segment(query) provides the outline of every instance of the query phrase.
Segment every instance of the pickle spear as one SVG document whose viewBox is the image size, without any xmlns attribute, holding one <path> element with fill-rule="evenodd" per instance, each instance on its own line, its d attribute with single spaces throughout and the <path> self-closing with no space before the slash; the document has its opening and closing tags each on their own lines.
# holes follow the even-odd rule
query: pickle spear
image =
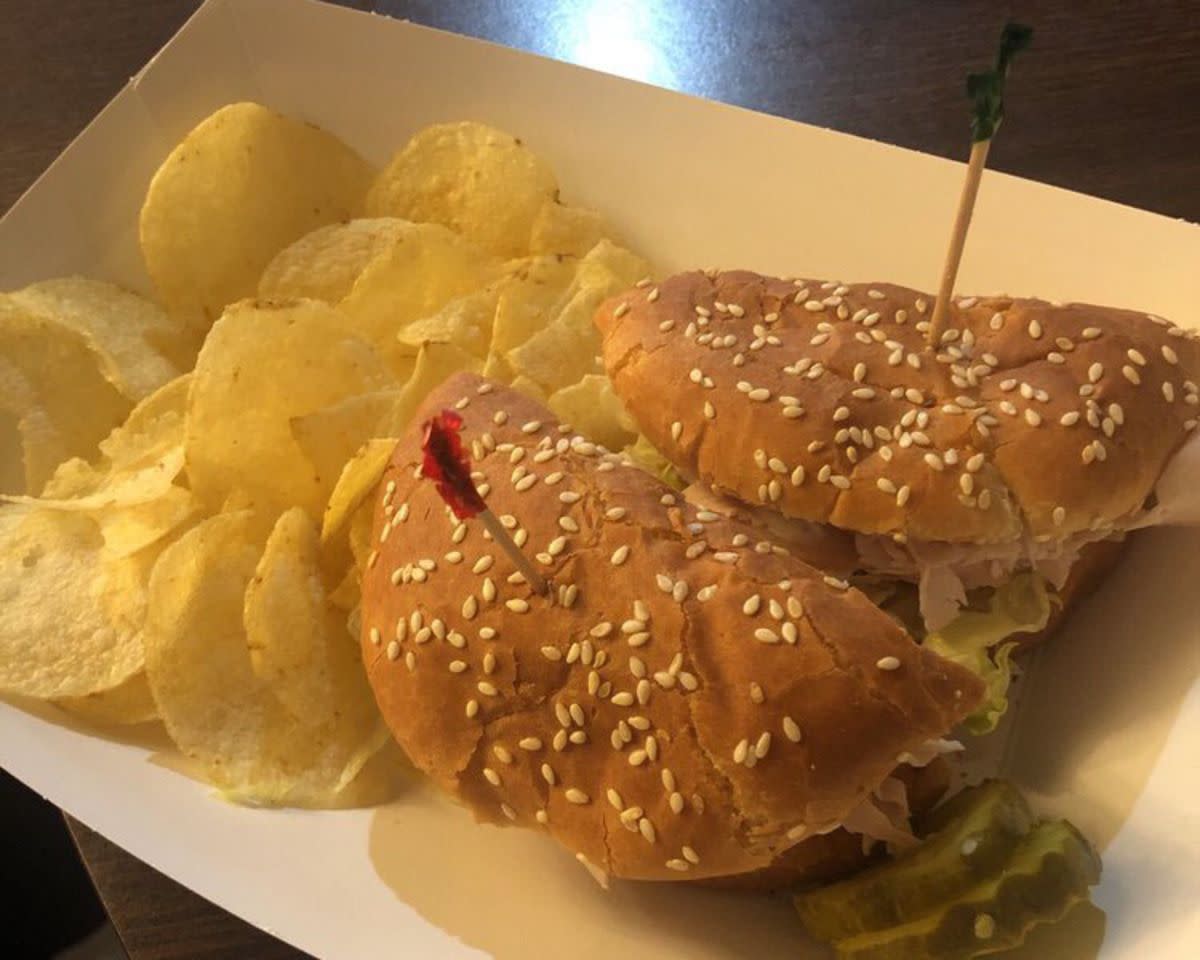
<svg viewBox="0 0 1200 960">
<path fill-rule="evenodd" d="M 966 960 L 1017 946 L 1036 924 L 1058 921 L 1076 904 L 1088 897 L 1088 888 L 1099 880 L 1101 862 L 1087 840 L 1066 820 L 1038 824 L 1021 841 L 1003 870 L 928 916 L 891 929 L 873 931 L 835 943 L 838 960 Z"/>
<path fill-rule="evenodd" d="M 927 816 L 922 833 L 928 835 L 918 847 L 894 860 L 870 868 L 842 882 L 801 894 L 794 901 L 803 923 L 812 936 L 829 942 L 907 924 L 949 904 L 981 881 L 1000 872 L 1035 820 L 1021 793 L 1005 781 L 990 781 L 960 793 Z"/>
</svg>

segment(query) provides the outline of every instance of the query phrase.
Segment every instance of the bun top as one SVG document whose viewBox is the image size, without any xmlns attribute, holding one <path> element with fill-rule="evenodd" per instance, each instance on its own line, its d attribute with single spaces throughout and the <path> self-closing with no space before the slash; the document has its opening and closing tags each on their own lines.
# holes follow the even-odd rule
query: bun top
<svg viewBox="0 0 1200 960">
<path fill-rule="evenodd" d="M 1079 531 L 1103 529 L 1144 504 L 1168 459 L 1198 422 L 1200 349 L 1195 333 L 1136 311 L 1004 297 L 957 298 L 936 351 L 924 342 L 933 298 L 902 286 L 774 279 L 745 271 L 681 274 L 612 298 L 597 311 L 605 363 L 618 394 L 648 439 L 686 475 L 749 503 L 769 505 L 787 516 L 831 524 L 858 532 L 935 541 L 986 543 L 1023 537 L 1057 541 Z"/>
<path fill-rule="evenodd" d="M 480 491 L 493 511 L 554 585 L 549 598 L 534 594 L 477 518 L 459 523 L 448 513 L 431 482 L 419 479 L 419 429 L 400 441 L 379 488 L 375 514 L 375 549 L 363 576 L 362 653 L 383 716 L 415 764 L 485 820 L 544 829 L 588 864 L 616 876 L 662 880 L 734 875 L 765 867 L 790 846 L 839 822 L 895 768 L 898 756 L 947 731 L 977 705 L 984 692 L 975 675 L 924 650 L 863 595 L 774 548 L 757 551 L 755 530 L 694 506 L 624 459 L 582 439 L 525 396 L 462 373 L 432 393 L 416 422 L 450 406 L 461 413 Z"/>
</svg>

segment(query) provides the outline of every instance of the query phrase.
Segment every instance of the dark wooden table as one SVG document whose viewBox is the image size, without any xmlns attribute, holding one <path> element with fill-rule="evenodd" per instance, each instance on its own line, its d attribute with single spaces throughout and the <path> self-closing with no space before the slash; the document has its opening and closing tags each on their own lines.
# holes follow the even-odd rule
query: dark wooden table
<svg viewBox="0 0 1200 960">
<path fill-rule="evenodd" d="M 387 0 L 348 4 L 598 67 L 616 67 L 579 39 L 583 17 L 612 17 L 656 54 L 640 78 L 721 100 L 947 156 L 964 157 L 966 112 L 962 95 L 963 74 L 988 62 L 1001 21 L 1010 13 L 1037 26 L 1036 48 L 1021 61 L 1010 84 L 1009 121 L 989 160 L 993 167 L 1185 219 L 1200 221 L 1200 13 L 1196 0 L 1055 0 L 1002 3 L 985 0 L 680 0 L 657 4 L 595 4 L 577 0 Z M 0 205 L 5 210 L 199 4 L 194 0 L 5 0 L 0 7 Z M 296 952 L 208 904 L 73 821 L 69 825 L 112 920 L 134 960 L 205 957 L 295 957 Z"/>
</svg>

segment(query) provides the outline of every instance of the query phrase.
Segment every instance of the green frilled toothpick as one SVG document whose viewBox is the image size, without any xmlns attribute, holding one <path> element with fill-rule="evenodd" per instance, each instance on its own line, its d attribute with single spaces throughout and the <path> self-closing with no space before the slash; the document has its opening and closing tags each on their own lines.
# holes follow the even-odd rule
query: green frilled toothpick
<svg viewBox="0 0 1200 960">
<path fill-rule="evenodd" d="M 944 261 L 940 284 L 928 332 L 929 343 L 936 347 L 942 334 L 975 203 L 991 142 L 1002 121 L 1004 113 L 1003 93 L 1008 70 L 1014 55 L 1029 46 L 1032 38 L 1032 28 L 1010 22 L 1003 29 L 995 67 L 989 72 L 969 75 L 967 79 L 967 93 L 973 104 L 971 123 L 972 148 L 949 247 Z"/>
</svg>

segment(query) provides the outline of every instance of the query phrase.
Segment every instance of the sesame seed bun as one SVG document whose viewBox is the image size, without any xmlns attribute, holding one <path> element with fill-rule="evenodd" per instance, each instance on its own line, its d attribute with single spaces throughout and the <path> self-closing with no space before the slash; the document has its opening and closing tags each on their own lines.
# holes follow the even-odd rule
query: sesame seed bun
<svg viewBox="0 0 1200 960">
<path fill-rule="evenodd" d="M 922 649 L 863 595 L 792 557 L 734 544 L 753 530 L 721 517 L 701 521 L 698 510 L 648 474 L 572 433 L 540 405 L 506 388 L 460 373 L 430 395 L 416 422 L 450 406 L 463 416 L 481 494 L 552 583 L 551 597 L 535 595 L 475 518 L 460 524 L 449 516 L 432 483 L 418 478 L 419 430 L 401 440 L 379 488 L 374 521 L 376 545 L 363 581 L 362 653 L 383 716 L 415 765 L 485 821 L 542 829 L 593 868 L 615 876 L 651 880 L 686 880 L 741 874 L 766 867 L 810 834 L 837 824 L 895 768 L 897 756 L 947 732 L 982 700 L 983 686 L 973 674 Z"/>
<path fill-rule="evenodd" d="M 935 352 L 925 342 L 932 297 L 895 285 L 775 279 L 744 271 L 685 274 L 614 297 L 597 311 L 605 364 L 619 396 L 648 439 L 687 476 L 751 504 L 767 504 L 787 516 L 826 523 L 857 532 L 957 543 L 1007 542 L 1027 535 L 1046 542 L 1113 525 L 1144 504 L 1167 461 L 1195 426 L 1200 406 L 1200 346 L 1194 333 L 1136 311 L 1002 297 L 960 298 L 950 308 L 947 327 Z"/>
</svg>

